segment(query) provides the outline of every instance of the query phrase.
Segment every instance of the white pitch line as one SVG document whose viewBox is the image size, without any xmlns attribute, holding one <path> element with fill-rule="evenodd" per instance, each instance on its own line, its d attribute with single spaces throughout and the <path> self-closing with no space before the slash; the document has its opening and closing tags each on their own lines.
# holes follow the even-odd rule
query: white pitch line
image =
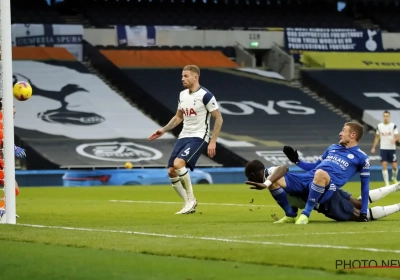
<svg viewBox="0 0 400 280">
<path fill-rule="evenodd" d="M 31 227 L 36 228 L 45 228 L 67 230 L 77 231 L 96 232 L 119 233 L 124 234 L 128 234 L 148 236 L 163 237 L 167 238 L 188 239 L 199 240 L 216 241 L 228 243 L 243 243 L 250 244 L 267 245 L 278 246 L 295 247 L 318 248 L 322 248 L 344 250 L 353 250 L 373 252 L 378 252 L 400 254 L 400 250 L 396 250 L 373 248 L 352 247 L 346 246 L 340 246 L 321 244 L 298 244 L 294 243 L 272 242 L 261 241 L 243 240 L 238 240 L 225 238 L 211 237 L 192 236 L 182 235 L 166 234 L 143 232 L 116 230 L 86 228 L 65 227 L 61 226 L 32 225 L 34 224 L 16 224 L 19 226 Z"/>
<path fill-rule="evenodd" d="M 267 205 L 247 204 L 243 204 L 223 203 L 204 203 L 200 202 L 199 205 L 203 205 L 220 206 L 229 206 L 248 207 L 262 207 L 270 208 L 279 207 L 276 205 Z M 133 203 L 152 204 L 177 204 L 181 205 L 183 203 L 181 202 L 177 202 L 157 201 L 144 201 L 126 200 L 110 200 L 110 202 L 127 203 Z"/>
<path fill-rule="evenodd" d="M 252 235 L 234 236 L 230 236 L 227 238 L 240 238 L 259 237 L 279 237 L 290 236 L 309 235 L 335 235 L 339 233 L 337 232 L 315 232 L 311 233 L 301 233 L 281 234 L 264 234 Z M 400 233 L 400 231 L 362 231 L 362 234 L 366 234 L 383 233 Z M 355 234 L 360 234 L 360 232 L 340 232 L 339 234 L 343 235 L 350 234 L 348 235 Z"/>
</svg>

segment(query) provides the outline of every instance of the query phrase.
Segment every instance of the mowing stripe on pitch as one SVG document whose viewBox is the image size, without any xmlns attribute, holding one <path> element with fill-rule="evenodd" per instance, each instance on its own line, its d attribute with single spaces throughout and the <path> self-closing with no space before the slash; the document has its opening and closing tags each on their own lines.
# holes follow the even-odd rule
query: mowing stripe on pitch
<svg viewBox="0 0 400 280">
<path fill-rule="evenodd" d="M 276 205 L 267 205 L 247 204 L 243 204 L 223 203 L 204 203 L 200 202 L 199 205 L 221 206 L 229 206 L 248 207 L 263 207 L 272 208 L 279 207 Z M 176 204 L 181 205 L 184 203 L 182 202 L 178 202 L 158 201 L 144 201 L 126 200 L 109 200 L 110 202 L 123 203 L 127 203 L 156 204 Z"/>
<path fill-rule="evenodd" d="M 400 254 L 400 250 L 396 250 L 373 248 L 352 247 L 346 246 L 341 246 L 321 244 L 298 244 L 294 243 L 274 242 L 260 241 L 244 240 L 230 239 L 226 238 L 210 237 L 192 236 L 184 235 L 164 234 L 156 233 L 142 232 L 119 230 L 96 229 L 92 228 L 78 228 L 74 227 L 54 226 L 41 225 L 25 224 L 17 224 L 17 226 L 31 227 L 36 228 L 42 228 L 55 229 L 77 231 L 95 232 L 114 233 L 127 234 L 147 236 L 162 237 L 166 238 L 187 239 L 199 240 L 212 241 L 216 241 L 228 243 L 239 243 L 252 244 L 265 245 L 280 246 L 293 247 L 312 248 L 316 248 L 320 249 L 322 248 L 342 250 L 356 250 L 361 251 L 376 252 L 391 253 Z"/>
</svg>

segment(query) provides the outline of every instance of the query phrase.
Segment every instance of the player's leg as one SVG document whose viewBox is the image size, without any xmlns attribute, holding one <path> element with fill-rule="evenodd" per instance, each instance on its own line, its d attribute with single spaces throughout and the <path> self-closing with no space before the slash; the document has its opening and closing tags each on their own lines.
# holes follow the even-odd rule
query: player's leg
<svg viewBox="0 0 400 280">
<path fill-rule="evenodd" d="M 367 215 L 370 220 L 377 220 L 400 211 L 400 204 L 393 204 L 395 205 L 381 206 L 376 206 L 369 208 Z M 356 199 L 350 196 L 349 201 L 352 205 L 353 205 L 355 210 L 353 218 L 350 220 L 355 220 L 359 217 L 361 208 L 362 206 L 361 199 Z M 385 189 L 394 187 L 400 184 L 395 184 L 393 185 L 374 190 L 373 191 L 377 191 L 381 189 Z M 370 191 L 370 200 L 372 203 L 371 198 L 371 193 L 372 191 Z"/>
<path fill-rule="evenodd" d="M 286 216 L 275 223 L 295 223 L 299 207 L 294 207 L 289 201 L 293 201 L 293 197 L 300 197 L 307 196 L 309 191 L 308 185 L 303 182 L 309 182 L 309 175 L 304 173 L 286 173 L 285 176 L 277 181 L 270 190 L 274 198 L 278 203 L 285 211 Z M 279 197 L 273 192 L 282 188 L 281 194 L 286 196 L 285 199 Z M 287 204 L 282 202 L 286 202 L 287 200 Z"/>
<path fill-rule="evenodd" d="M 286 186 L 287 186 L 285 177 L 282 177 L 270 186 L 269 190 L 273 198 L 284 211 L 286 216 L 282 218 L 273 223 L 294 223 L 297 216 L 297 208 L 293 208 L 289 202 L 289 198 L 285 190 Z"/>
<path fill-rule="evenodd" d="M 4 193 L 0 201 L 0 217 L 1 217 L 6 213 L 5 210 L 5 205 L 6 207 L 5 200 L 5 195 Z M 19 187 L 17 181 L 15 181 L 15 196 L 18 196 L 19 194 Z M 0 180 L 0 185 L 3 186 L 3 193 L 4 191 L 4 179 Z M 20 218 L 18 217 L 20 216 L 16 215 L 17 218 Z"/>
<path fill-rule="evenodd" d="M 2 154 L 0 157 L 0 184 L 3 188 L 3 193 L 4 191 L 4 160 L 2 158 Z M 4 211 L 5 205 L 5 195 L 4 192 L 0 201 L 0 209 L 3 209 Z M 2 149 L 2 139 L 0 139 L 0 145 Z M 3 210 L 2 212 L 4 212 Z M 1 216 L 1 212 L 0 214 Z"/>
<path fill-rule="evenodd" d="M 5 201 L 4 186 L 3 189 L 3 193 L 2 197 L 0 201 L 0 209 L 4 209 L 5 207 Z"/>
<path fill-rule="evenodd" d="M 378 220 L 398 212 L 400 212 L 400 203 L 396 204 L 384 206 L 375 206 L 368 209 L 367 216 L 369 220 Z M 354 216 L 349 220 L 353 221 L 356 221 L 360 214 L 360 209 L 354 208 Z"/>
<path fill-rule="evenodd" d="M 5 214 L 5 206 L 4 181 L 4 162 L 2 153 L 3 143 L 3 132 L 1 128 L 0 133 L 0 174 L 0 184 L 3 188 L 3 193 L 2 197 L 0 201 L 0 218 L 2 218 Z"/>
<path fill-rule="evenodd" d="M 188 210 L 190 210 L 197 205 L 197 201 L 195 199 L 192 186 L 191 181 L 190 175 L 186 167 L 187 165 L 186 161 L 185 160 L 180 158 L 176 158 L 174 161 L 174 168 L 177 172 L 180 181 L 182 185 L 185 192 L 187 198 L 187 202 L 184 208 L 180 211 L 181 213 L 179 214 L 185 214 L 193 212 Z"/>
<path fill-rule="evenodd" d="M 314 177 L 309 189 L 309 193 L 305 209 L 303 209 L 302 213 L 298 219 L 296 220 L 296 224 L 308 224 L 308 220 L 312 211 L 315 207 L 317 203 L 324 203 L 321 200 L 323 194 L 326 201 L 330 197 L 327 193 L 326 186 L 330 185 L 330 177 L 328 173 L 323 170 L 319 169 L 315 171 Z"/>
<path fill-rule="evenodd" d="M 196 211 L 197 201 L 194 195 L 189 171 L 188 171 L 187 167 L 193 171 L 196 165 L 198 159 L 205 150 L 207 149 L 208 143 L 201 138 L 194 137 L 192 138 L 187 138 L 187 142 L 185 146 L 174 161 L 174 168 L 176 169 L 186 191 L 188 201 L 184 211 L 184 213 L 193 213 Z"/>
<path fill-rule="evenodd" d="M 180 213 L 185 207 L 188 201 L 187 196 L 185 189 L 184 189 L 179 176 L 178 173 L 174 167 L 174 161 L 179 154 L 182 150 L 182 149 L 186 144 L 186 140 L 184 139 L 178 139 L 178 140 L 175 145 L 168 162 L 168 174 L 170 178 L 172 185 L 177 193 L 183 200 L 185 204 L 181 211 L 177 212 L 176 213 L 176 214 L 180 214 Z"/>
<path fill-rule="evenodd" d="M 357 221 L 361 211 L 361 201 L 353 198 L 350 194 L 340 189 L 339 189 L 333 193 L 330 199 L 320 206 L 324 208 L 317 211 L 323 214 L 327 217 L 333 219 L 337 221 Z M 367 214 L 368 218 L 372 220 L 379 219 L 399 211 L 399 204 L 385 207 L 376 207 L 370 208 Z"/>
<path fill-rule="evenodd" d="M 15 182 L 15 196 L 17 197 L 18 196 L 20 192 L 18 183 L 17 182 L 16 180 Z M 19 215 L 16 214 L 16 218 L 19 218 Z"/>
<path fill-rule="evenodd" d="M 292 217 L 293 220 L 296 214 L 291 207 L 287 197 L 287 194 L 284 189 L 286 188 L 286 181 L 284 177 L 285 174 L 289 176 L 287 172 L 288 170 L 287 166 L 277 166 L 271 167 L 266 171 L 263 163 L 257 160 L 247 162 L 245 169 L 245 175 L 250 183 L 251 182 L 262 184 L 266 188 L 268 188 L 272 196 L 281 208 L 285 211 L 286 217 Z"/>
<path fill-rule="evenodd" d="M 389 184 L 389 176 L 387 168 L 389 159 L 388 155 L 387 150 L 382 150 L 380 151 L 381 157 L 382 173 L 385 184 L 387 187 Z"/>
<path fill-rule="evenodd" d="M 275 223 L 289 223 L 294 222 L 297 215 L 297 208 L 293 208 L 290 203 L 288 199 L 288 194 L 294 194 L 301 191 L 303 183 L 303 173 L 286 173 L 276 181 L 274 177 L 276 173 L 277 167 L 273 167 L 267 170 L 270 175 L 266 178 L 275 182 L 269 187 L 270 193 L 278 204 L 283 209 L 285 213 L 285 217 Z"/>
<path fill-rule="evenodd" d="M 392 175 L 391 179 L 393 183 L 397 183 L 398 167 L 397 161 L 396 150 L 393 150 L 391 155 L 392 161 L 391 160 L 392 170 Z"/>
<path fill-rule="evenodd" d="M 385 206 L 375 206 L 369 209 L 368 214 L 368 218 L 371 220 L 377 220 L 385 217 L 395 213 L 400 212 L 400 203 L 398 204 L 391 205 Z"/>
<path fill-rule="evenodd" d="M 353 205 L 351 201 L 351 194 L 347 193 L 347 192 L 340 189 L 336 189 L 338 190 L 332 192 L 332 194 L 329 199 L 322 203 L 317 211 L 323 214 L 327 217 L 336 221 L 350 221 L 354 220 L 359 216 L 360 210 Z"/>
<path fill-rule="evenodd" d="M 293 209 L 297 214 L 299 208 L 300 209 L 304 209 L 306 204 L 306 200 L 307 196 L 306 195 L 304 200 L 302 197 L 289 194 L 287 194 L 288 200 Z"/>
<path fill-rule="evenodd" d="M 391 185 L 382 187 L 377 189 L 370 190 L 369 193 L 369 201 L 372 203 L 377 201 L 387 196 L 388 194 L 400 191 L 400 183 L 396 183 Z M 361 196 L 355 201 L 358 201 L 360 204 L 361 206 Z"/>
</svg>

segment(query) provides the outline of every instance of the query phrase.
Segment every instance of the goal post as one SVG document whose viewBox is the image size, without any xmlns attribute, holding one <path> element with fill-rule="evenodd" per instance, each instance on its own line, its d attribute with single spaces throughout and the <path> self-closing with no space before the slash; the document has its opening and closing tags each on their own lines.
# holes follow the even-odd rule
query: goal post
<svg viewBox="0 0 400 280">
<path fill-rule="evenodd" d="M 12 57 L 12 45 L 11 22 L 11 13 L 10 0 L 1 0 L 1 39 L 1 75 L 2 85 L 1 89 L 2 93 L 3 132 L 3 149 L 4 171 L 5 211 L 6 209 L 5 221 L 1 221 L 9 224 L 16 224 L 16 210 L 15 187 L 15 169 L 14 146 L 14 133 L 13 92 Z"/>
</svg>

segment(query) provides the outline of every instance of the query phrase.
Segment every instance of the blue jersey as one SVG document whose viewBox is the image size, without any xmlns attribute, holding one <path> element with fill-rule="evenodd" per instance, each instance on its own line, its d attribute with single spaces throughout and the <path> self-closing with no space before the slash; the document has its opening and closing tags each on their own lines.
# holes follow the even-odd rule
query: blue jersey
<svg viewBox="0 0 400 280">
<path fill-rule="evenodd" d="M 325 151 L 321 157 L 317 162 L 315 168 L 309 171 L 310 173 L 314 174 L 317 169 L 321 169 L 327 172 L 331 178 L 331 182 L 339 188 L 345 185 L 356 173 L 360 173 L 360 177 L 369 178 L 370 174 L 370 164 L 368 156 L 357 146 L 347 148 L 341 145 L 337 144 L 333 144 Z"/>
</svg>

